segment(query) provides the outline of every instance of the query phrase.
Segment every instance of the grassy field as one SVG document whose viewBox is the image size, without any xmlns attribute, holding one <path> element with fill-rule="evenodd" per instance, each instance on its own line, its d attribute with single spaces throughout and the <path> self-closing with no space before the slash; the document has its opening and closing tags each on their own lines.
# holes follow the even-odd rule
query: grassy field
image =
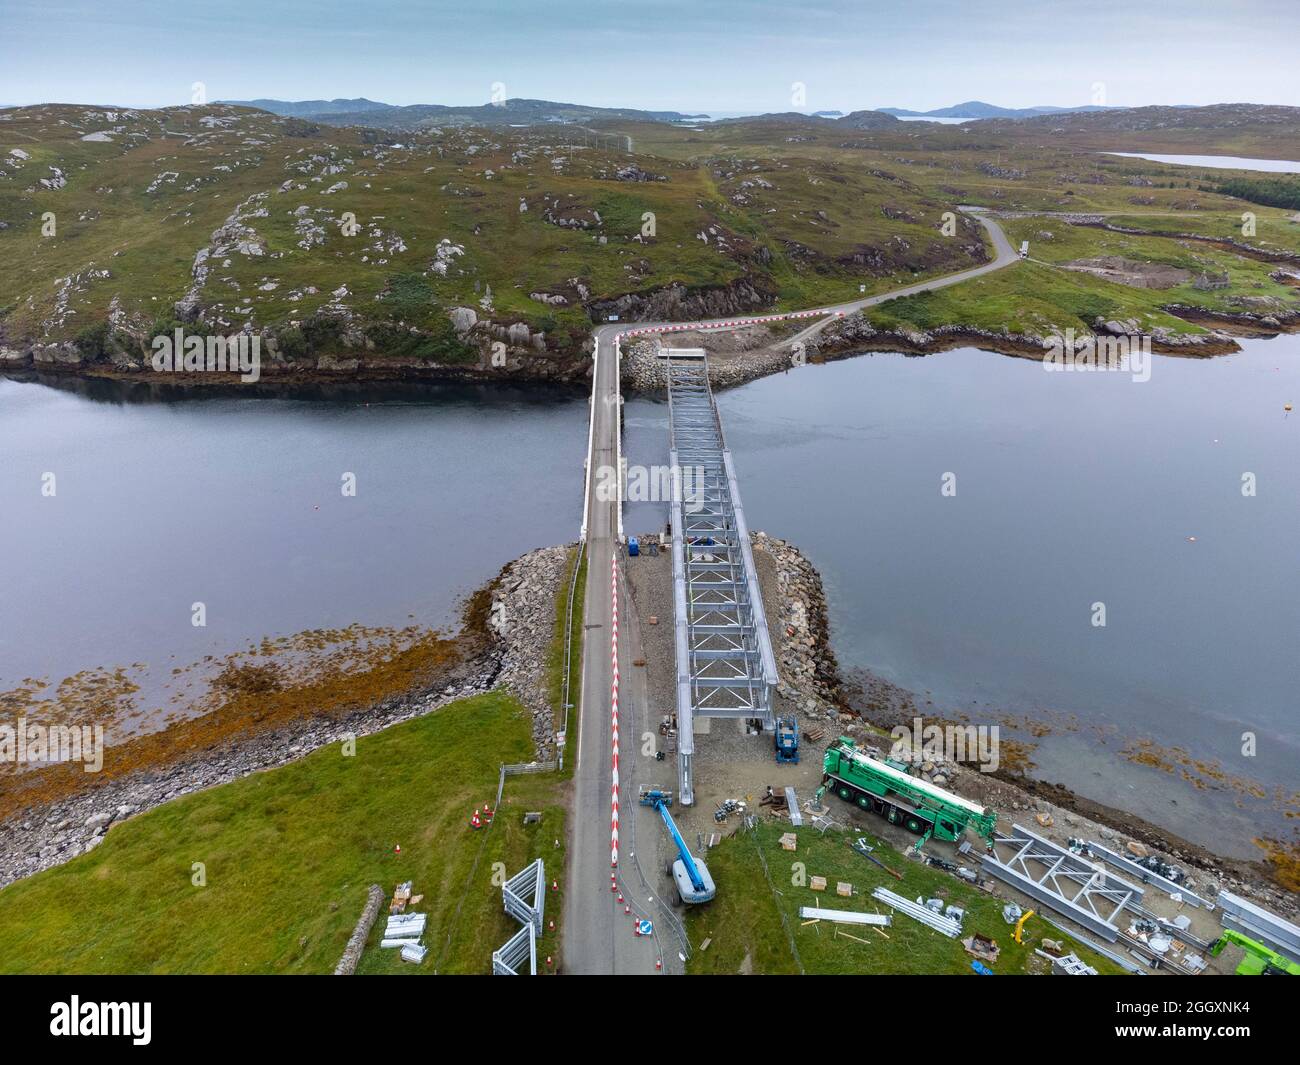
<svg viewBox="0 0 1300 1065">
<path fill-rule="evenodd" d="M 1017 946 L 1000 912 L 1004 902 L 941 871 L 910 860 L 868 835 L 878 857 L 904 876 L 900 883 L 849 848 L 854 835 L 798 829 L 798 849 L 793 854 L 782 849 L 777 838 L 790 829 L 789 823 L 762 822 L 753 833 L 738 833 L 708 852 L 707 862 L 719 890 L 713 903 L 687 911 L 687 930 L 696 949 L 689 963 L 690 973 L 725 974 L 749 971 L 759 974 L 954 974 L 975 975 L 963 946 L 903 915 L 895 915 L 893 925 L 880 934 L 862 926 L 837 926 L 857 939 L 836 933 L 836 926 L 828 922 L 804 926 L 799 914 L 800 906 L 891 913 L 869 895 L 880 884 L 909 899 L 938 897 L 966 908 L 963 936 L 976 932 L 995 939 L 1002 951 L 992 967 L 996 974 L 1042 973 L 1048 964 L 1033 951 L 1042 938 L 1063 939 L 1056 929 L 1032 917 L 1025 926 L 1024 943 Z M 1103 974 L 1121 974 L 1121 968 L 1072 942 L 1076 952 Z M 814 875 L 827 877 L 829 890 L 818 893 L 803 885 Z M 850 900 L 834 895 L 837 880 L 852 883 L 856 893 Z M 706 951 L 698 948 L 705 939 L 712 939 Z"/>
<path fill-rule="evenodd" d="M 565 813 L 554 775 L 510 778 L 492 829 L 475 833 L 467 824 L 471 808 L 495 799 L 499 763 L 529 761 L 533 753 L 528 713 L 509 696 L 496 692 L 452 703 L 437 712 L 356 741 L 356 756 L 346 757 L 336 744 L 296 762 L 168 803 L 114 827 L 100 846 L 75 860 L 0 890 L 0 971 L 14 973 L 331 973 L 362 910 L 368 884 L 379 883 L 390 895 L 396 883 L 411 879 L 429 917 L 426 961 L 414 967 L 377 948 L 382 913 L 358 971 L 487 973 L 491 952 L 519 927 L 501 911 L 500 872 L 512 875 L 535 857 L 545 858 L 548 875 L 562 876 Z M 547 917 L 560 917 L 562 893 L 547 892 Z M 542 823 L 524 827 L 523 810 L 543 810 Z M 195 863 L 203 863 L 207 886 L 194 886 Z M 543 956 L 556 950 L 553 933 L 540 945 Z"/>
<path fill-rule="evenodd" d="M 1195 333 L 1204 331 L 1160 310 L 1163 294 L 1149 290 L 1129 289 L 1087 275 L 1022 261 L 1006 269 L 949 287 L 889 301 L 867 311 L 872 323 L 882 328 L 929 329 L 952 322 L 992 331 L 1045 334 L 1072 326 L 1079 332 L 1090 330 L 1096 318 L 1136 318 L 1144 328 L 1163 326 L 1182 332 Z"/>
</svg>

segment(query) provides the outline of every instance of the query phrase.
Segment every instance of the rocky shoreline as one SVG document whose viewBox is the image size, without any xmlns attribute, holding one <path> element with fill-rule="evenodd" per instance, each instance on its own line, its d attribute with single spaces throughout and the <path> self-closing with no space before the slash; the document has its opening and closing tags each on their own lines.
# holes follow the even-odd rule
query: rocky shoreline
<svg viewBox="0 0 1300 1065">
<path fill-rule="evenodd" d="M 529 710 L 538 761 L 555 757 L 555 720 L 546 683 L 546 652 L 554 633 L 555 603 L 568 582 L 570 545 L 536 549 L 504 567 L 478 599 L 488 637 L 484 646 L 431 689 L 393 697 L 337 718 L 314 717 L 278 730 L 231 740 L 170 765 L 90 786 L 72 797 L 27 810 L 0 824 L 0 886 L 64 863 L 98 845 L 112 825 L 182 796 L 292 762 L 350 736 L 364 736 L 436 711 L 451 701 L 505 687 Z M 827 735 L 846 734 L 870 744 L 883 744 L 883 731 L 920 713 L 908 693 L 896 690 L 897 699 L 866 703 L 861 692 L 843 678 L 833 649 L 827 603 L 820 573 L 795 545 L 758 531 L 753 537 L 755 550 L 773 559 L 781 606 L 770 622 L 780 675 L 779 695 L 796 708 L 806 725 L 824 724 Z M 1005 813 L 1048 814 L 1070 826 L 1074 834 L 1108 840 L 1137 840 L 1169 862 L 1195 867 L 1203 877 L 1202 892 L 1221 886 L 1291 916 L 1300 911 L 1300 899 L 1270 882 L 1265 863 L 1226 860 L 1127 813 L 1076 796 L 1063 787 L 1002 771 L 990 775 L 952 762 L 927 761 L 915 767 L 923 778 L 958 790 Z"/>
<path fill-rule="evenodd" d="M 886 352 L 922 356 L 967 346 L 1014 357 L 1042 361 L 1059 337 L 986 330 L 951 324 L 920 332 L 878 328 L 860 311 L 836 320 L 806 340 L 802 358 L 806 362 L 826 362 L 873 352 Z M 1267 315 L 1198 312 L 1192 307 L 1169 307 L 1169 312 L 1212 331 L 1205 334 L 1185 334 L 1160 327 L 1152 332 L 1151 351 L 1166 356 L 1200 358 L 1236 353 L 1242 349 L 1227 330 L 1253 336 L 1266 336 L 1300 327 L 1300 313 Z M 718 356 L 710 352 L 709 379 L 715 389 L 734 387 L 798 366 L 788 344 L 777 341 Z M 640 339 L 624 347 L 621 374 L 625 390 L 650 395 L 667 391 L 667 365 L 657 354 L 659 348 L 656 340 Z M 1099 337 L 1136 335 L 1141 332 L 1136 322 L 1097 321 L 1092 328 Z M 678 334 L 678 339 L 691 343 L 708 343 L 705 334 Z"/>
<path fill-rule="evenodd" d="M 868 707 L 860 692 L 843 678 L 833 649 L 826 598 L 819 572 L 794 544 L 759 533 L 753 534 L 754 547 L 774 559 L 782 598 L 782 615 L 770 621 L 782 683 L 778 693 L 798 706 L 801 718 L 808 724 L 824 723 L 828 739 L 839 733 L 876 745 L 885 743 L 880 731 L 922 716 L 929 725 L 947 723 L 944 719 L 923 713 L 913 695 L 881 681 L 893 691 L 894 698 Z M 1077 796 L 1061 785 L 1038 781 L 1002 768 L 994 775 L 950 762 L 926 760 L 914 767 L 919 776 L 995 807 L 1001 814 L 1045 814 L 1068 827 L 1073 835 L 1105 841 L 1136 841 L 1169 863 L 1197 869 L 1200 893 L 1216 894 L 1219 887 L 1250 897 L 1265 907 L 1294 919 L 1300 912 L 1300 897 L 1276 885 L 1269 876 L 1266 863 L 1226 859 L 1126 812 Z"/>
<path fill-rule="evenodd" d="M 896 351 L 906 354 L 932 354 L 958 347 L 971 346 L 998 353 L 1039 360 L 1060 344 L 1060 336 L 985 330 L 967 326 L 945 325 L 922 331 L 902 331 L 875 328 L 865 314 L 857 313 L 831 323 L 808 342 L 809 357 L 836 358 L 867 351 Z M 1227 333 L 1185 334 L 1161 327 L 1151 331 L 1151 349 L 1160 354 L 1188 357 L 1207 357 L 1240 351 L 1240 347 Z M 1092 324 L 1097 337 L 1141 335 L 1142 331 L 1135 321 L 1098 320 Z M 1226 325 L 1232 321 L 1225 316 L 1218 320 Z"/>
<path fill-rule="evenodd" d="M 486 588 L 486 645 L 459 665 L 432 690 L 402 694 L 337 718 L 314 717 L 277 730 L 231 740 L 164 767 L 142 771 L 97 785 L 91 774 L 86 788 L 72 797 L 27 810 L 0 823 L 0 886 L 66 862 L 98 845 L 112 825 L 167 801 L 298 760 L 317 749 L 353 736 L 361 737 L 433 712 L 452 701 L 506 686 L 530 712 L 539 761 L 555 756 L 555 724 L 545 680 L 545 653 L 554 633 L 555 597 L 568 580 L 568 546 L 538 549 L 507 565 Z"/>
</svg>

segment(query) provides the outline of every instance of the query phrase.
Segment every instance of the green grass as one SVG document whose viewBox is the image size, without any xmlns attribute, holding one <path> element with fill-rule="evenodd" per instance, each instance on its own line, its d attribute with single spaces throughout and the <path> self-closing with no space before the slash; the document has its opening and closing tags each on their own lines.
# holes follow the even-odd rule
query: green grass
<svg viewBox="0 0 1300 1065">
<path fill-rule="evenodd" d="M 119 825 L 91 853 L 0 890 L 0 970 L 10 973 L 331 973 L 363 908 L 368 884 L 379 883 L 389 895 L 398 882 L 411 879 L 429 917 L 426 962 L 416 967 L 376 947 L 384 922 L 382 912 L 358 971 L 488 973 L 491 952 L 519 927 L 501 911 L 500 871 L 513 875 L 535 856 L 545 858 L 548 876 L 561 876 L 564 834 L 562 802 L 554 776 L 510 778 L 492 829 L 476 832 L 467 825 L 471 808 L 495 799 L 499 763 L 527 761 L 533 756 L 529 715 L 512 697 L 496 692 L 453 703 L 434 713 L 358 740 L 351 758 L 336 743 L 294 763 L 170 802 Z M 560 893 L 547 892 L 547 918 L 560 916 Z M 523 827 L 524 809 L 544 811 L 542 824 Z M 191 883 L 196 861 L 206 867 L 206 887 Z M 540 950 L 554 954 L 554 936 L 547 934 Z"/>
<path fill-rule="evenodd" d="M 572 571 L 574 554 L 578 549 L 574 548 L 569 554 L 565 570 L 566 576 L 557 594 L 554 633 L 546 652 L 546 676 L 547 688 L 554 711 L 557 731 L 564 728 L 566 719 L 563 695 L 564 667 L 564 639 L 567 620 L 571 646 L 569 685 L 570 701 L 574 703 L 573 712 L 567 716 L 568 726 L 576 741 L 578 719 L 581 708 L 582 645 L 587 559 L 585 552 L 579 567 L 572 614 L 568 614 L 569 575 Z M 568 774 L 572 773 L 573 763 L 571 759 L 566 768 Z"/>
<path fill-rule="evenodd" d="M 1136 320 L 1143 329 L 1163 327 L 1179 333 L 1200 333 L 1204 330 L 1166 312 L 1163 307 L 1178 304 L 1225 312 L 1252 310 L 1262 313 L 1281 308 L 1300 309 L 1298 291 L 1268 278 L 1274 266 L 1215 247 L 1157 237 L 1120 234 L 1091 227 L 1073 226 L 1040 217 L 1006 221 L 1004 227 L 1013 245 L 1029 239 L 1032 259 L 960 284 L 890 301 L 867 312 L 878 327 L 928 329 L 947 324 L 962 324 L 993 331 L 1042 334 L 1071 327 L 1081 332 L 1092 328 L 1096 318 Z M 1231 286 L 1223 290 L 1200 291 L 1190 281 L 1167 289 L 1145 289 L 1123 285 L 1077 271 L 1063 269 L 1055 264 L 1103 256 L 1117 256 L 1140 262 L 1162 263 L 1190 271 L 1193 278 L 1205 272 L 1227 275 Z"/>
<path fill-rule="evenodd" d="M 1300 228 L 1283 209 L 1257 206 L 1215 191 L 1226 175 L 1091 152 L 1084 134 L 1044 142 L 1042 132 L 945 128 L 860 131 L 787 122 L 725 123 L 698 132 L 657 124 L 615 123 L 637 143 L 638 155 L 565 148 L 563 130 L 447 130 L 412 134 L 401 151 L 368 143 L 359 130 L 329 128 L 294 137 L 283 120 L 258 112 L 215 108 L 139 112 L 115 121 L 125 129 L 113 143 L 82 142 L 80 133 L 110 124 L 84 107 L 14 109 L 0 130 L 0 323 L 0 341 L 83 338 L 117 306 L 126 332 L 142 338 L 189 288 L 195 254 L 238 205 L 263 192 L 265 215 L 248 219 L 266 253 L 212 261 L 201 301 L 214 331 L 227 332 L 245 322 L 282 336 L 297 358 L 344 350 L 457 365 L 480 357 L 444 328 L 449 307 L 475 307 L 490 286 L 498 325 L 522 319 L 548 334 L 548 351 L 525 354 L 540 360 L 574 355 L 590 327 L 585 302 L 682 286 L 695 292 L 747 279 L 786 311 L 836 302 L 971 266 L 979 227 L 951 239 L 939 235 L 940 216 L 964 202 L 1010 211 L 1105 212 L 1120 225 L 1239 239 L 1242 211 L 1257 215 L 1255 246 L 1300 251 Z M 1158 309 L 1162 296 L 1101 282 L 1052 280 L 1020 270 L 879 312 L 910 324 L 1075 326 L 1095 307 L 1177 329 Z M 1264 263 L 1228 262 L 1232 285 L 1226 293 L 1171 295 L 1206 306 L 1278 292 Z M 1220 263 L 1216 249 L 1157 237 L 1135 238 L 1129 249 L 1152 258 L 1202 256 Z M 298 327 L 331 304 L 338 289 L 357 326 L 344 336 Z M 556 205 L 601 215 L 595 227 L 575 230 L 546 221 L 546 210 Z M 1035 231 L 1070 228 L 1048 218 L 1010 223 L 1030 236 L 1035 255 L 1052 256 Z M 466 249 L 444 275 L 431 269 L 436 246 L 445 237 Z M 319 243 L 303 249 L 295 212 L 305 207 L 322 230 Z M 618 183 L 612 174 L 631 160 L 667 180 Z M 1115 242 L 1093 231 L 1058 238 L 1092 254 Z M 53 165 L 65 171 L 67 187 L 48 191 L 35 184 Z M 346 237 L 338 224 L 346 211 L 354 214 L 361 232 Z M 57 215 L 57 235 L 40 236 L 42 212 Z M 4 162 L 12 146 L 31 154 L 22 168 Z M 656 235 L 638 239 L 645 213 L 655 215 Z M 567 305 L 539 303 L 534 292 L 563 295 Z M 1224 129 L 1219 148 L 1237 144 Z"/>
<path fill-rule="evenodd" d="M 904 875 L 900 883 L 851 849 L 849 834 L 799 829 L 797 852 L 783 851 L 777 839 L 790 825 L 763 821 L 752 834 L 738 833 L 708 852 L 708 865 L 717 885 L 717 897 L 709 905 L 688 910 L 687 929 L 695 949 L 687 970 L 694 974 L 732 974 L 747 969 L 759 974 L 795 974 L 801 964 L 806 974 L 975 974 L 959 939 L 976 932 L 995 939 L 1002 951 L 992 968 L 996 974 L 1039 973 L 1046 962 L 1033 953 L 1041 938 L 1067 939 L 1067 946 L 1103 974 L 1119 974 L 1122 970 L 1033 916 L 1025 926 L 1024 943 L 1018 946 L 1000 913 L 1004 902 L 941 871 L 909 859 L 868 835 L 882 862 Z M 951 940 L 900 913 L 884 932 L 888 939 L 863 926 L 837 926 L 866 943 L 838 934 L 829 921 L 803 927 L 800 906 L 892 913 L 869 895 L 880 884 L 909 899 L 938 896 L 967 910 L 961 937 Z M 816 893 L 804 885 L 814 875 L 827 877 L 828 891 Z M 850 882 L 857 893 L 849 900 L 835 895 L 836 881 Z M 766 860 L 770 880 L 765 876 L 758 849 Z M 707 950 L 697 949 L 705 939 L 712 939 Z"/>
<path fill-rule="evenodd" d="M 1170 292 L 1181 294 L 1183 288 L 1163 292 L 1129 288 L 1085 274 L 1022 261 L 1004 269 L 956 285 L 890 301 L 867 311 L 872 324 L 884 329 L 928 329 L 947 324 L 959 324 L 996 332 L 1045 334 L 1070 327 L 1079 332 L 1090 331 L 1096 318 L 1136 319 L 1144 330 L 1162 325 L 1176 332 L 1197 333 L 1203 330 L 1161 310 L 1163 305 L 1177 301 Z"/>
</svg>

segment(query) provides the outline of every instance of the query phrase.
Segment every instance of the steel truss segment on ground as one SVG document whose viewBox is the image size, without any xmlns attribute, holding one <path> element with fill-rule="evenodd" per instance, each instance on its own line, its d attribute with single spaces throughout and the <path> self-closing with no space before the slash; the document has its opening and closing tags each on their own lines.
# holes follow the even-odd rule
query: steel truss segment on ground
<svg viewBox="0 0 1300 1065">
<path fill-rule="evenodd" d="M 735 471 L 709 383 L 707 357 L 700 349 L 667 352 L 671 460 L 675 482 L 691 487 L 689 493 L 675 493 L 671 502 L 680 802 L 693 803 L 694 718 L 698 717 L 759 718 L 767 729 L 774 727 L 772 700 L 777 674 Z"/>
<path fill-rule="evenodd" d="M 1143 889 L 1107 872 L 1104 868 L 1018 825 L 1013 825 L 1010 835 L 997 834 L 993 841 L 994 850 L 982 859 L 982 869 L 1113 943 L 1120 934 L 1119 918 L 1127 906 L 1141 904 Z"/>
<path fill-rule="evenodd" d="M 513 975 L 536 974 L 536 934 L 531 924 L 525 924 L 499 949 L 492 954 L 492 975 Z"/>
<path fill-rule="evenodd" d="M 520 922 L 522 927 L 492 955 L 492 975 L 523 975 L 525 961 L 529 975 L 537 975 L 536 952 L 537 939 L 541 936 L 546 892 L 546 878 L 543 860 L 539 858 L 502 884 L 504 911 Z"/>
<path fill-rule="evenodd" d="M 503 884 L 503 901 L 505 911 L 521 923 L 531 923 L 539 937 L 542 933 L 542 926 L 546 893 L 544 861 L 539 858 Z"/>
</svg>

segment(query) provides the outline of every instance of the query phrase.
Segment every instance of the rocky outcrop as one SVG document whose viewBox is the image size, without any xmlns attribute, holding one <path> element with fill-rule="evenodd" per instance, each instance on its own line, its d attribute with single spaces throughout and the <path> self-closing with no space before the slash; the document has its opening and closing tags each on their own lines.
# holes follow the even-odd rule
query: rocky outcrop
<svg viewBox="0 0 1300 1065">
<path fill-rule="evenodd" d="M 583 304 L 593 321 L 607 320 L 612 314 L 622 321 L 675 321 L 716 318 L 758 311 L 769 306 L 775 297 L 767 278 L 747 277 L 723 286 L 691 287 L 678 283 L 646 293 L 629 293 L 613 298 L 592 300 Z"/>
<path fill-rule="evenodd" d="M 833 358 L 865 351 L 897 351 L 909 354 L 929 354 L 961 346 L 972 346 L 1001 353 L 1042 360 L 1045 353 L 1060 342 L 1057 334 L 1015 333 L 1004 327 L 995 331 L 961 324 L 944 325 L 927 330 L 879 329 L 865 315 L 859 312 L 834 321 L 807 342 L 809 357 Z M 1207 356 L 1236 352 L 1240 348 L 1231 338 L 1219 333 L 1177 333 L 1163 326 L 1144 331 L 1136 321 L 1118 322 L 1097 320 L 1092 327 L 1100 334 L 1151 335 L 1153 350 L 1165 354 Z"/>
<path fill-rule="evenodd" d="M 432 337 L 413 328 L 384 333 L 382 323 L 368 323 L 340 306 L 318 316 L 335 330 L 339 342 L 320 354 L 285 354 L 286 339 L 294 330 L 249 331 L 260 338 L 260 384 L 348 381 L 439 380 L 583 383 L 591 373 L 591 361 L 581 341 L 557 348 L 550 347 L 548 333 L 532 330 L 526 322 L 496 322 L 462 306 L 449 313 L 458 346 L 449 356 L 426 357 L 419 354 L 390 354 L 385 345 L 393 339 L 415 345 Z M 73 372 L 85 376 L 122 377 L 191 386 L 231 384 L 234 373 L 188 372 L 157 372 L 152 369 L 150 341 L 138 328 L 109 324 L 98 350 L 67 341 L 13 343 L 0 334 L 0 366 L 9 369 L 31 368 L 45 372 Z"/>
<path fill-rule="evenodd" d="M 1209 309 L 1187 305 L 1173 304 L 1163 308 L 1169 313 L 1196 323 L 1216 323 L 1229 328 L 1239 328 L 1254 332 L 1274 332 L 1293 331 L 1300 327 L 1300 309 L 1290 310 L 1266 306 L 1258 310 L 1226 311 Z"/>
</svg>

